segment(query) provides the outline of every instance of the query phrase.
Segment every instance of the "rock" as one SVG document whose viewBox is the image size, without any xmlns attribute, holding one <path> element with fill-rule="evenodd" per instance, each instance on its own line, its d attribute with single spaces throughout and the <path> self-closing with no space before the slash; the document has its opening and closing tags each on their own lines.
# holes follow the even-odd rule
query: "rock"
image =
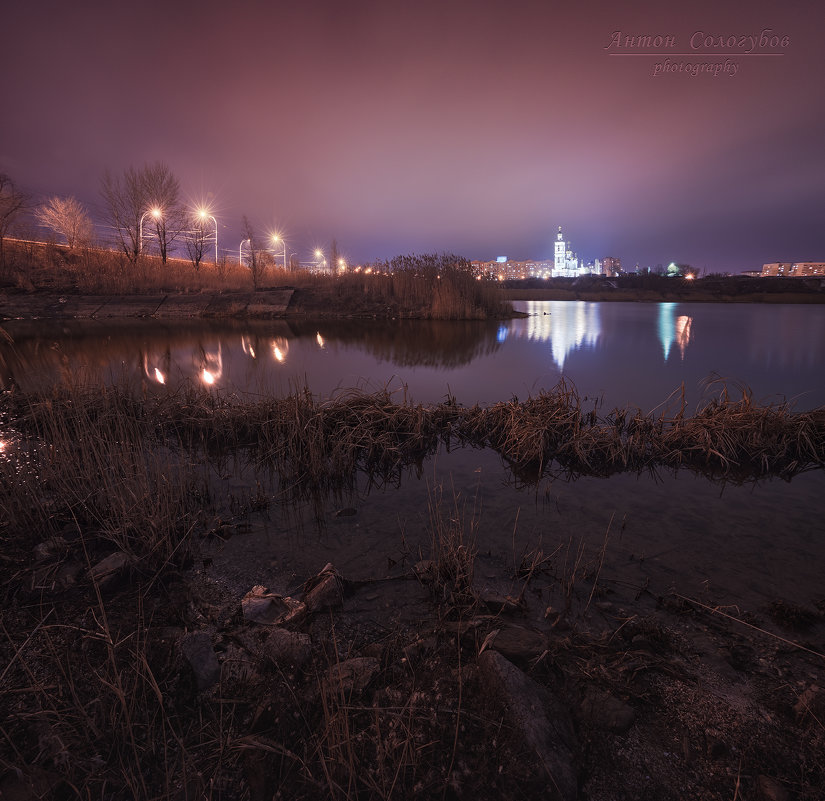
<svg viewBox="0 0 825 801">
<path fill-rule="evenodd" d="M 789 793 L 780 782 L 770 777 L 763 775 L 759 775 L 756 780 L 756 789 L 758 801 L 789 801 L 790 797 Z"/>
<path fill-rule="evenodd" d="M 567 711 L 552 694 L 521 671 L 497 651 L 487 650 L 478 659 L 480 678 L 488 697 L 502 705 L 504 713 L 509 723 L 535 753 L 549 780 L 550 797 L 559 801 L 573 801 L 577 796 L 577 780 L 574 765 L 574 755 L 577 745 L 573 727 Z"/>
<path fill-rule="evenodd" d="M 405 646 L 403 650 L 404 656 L 407 661 L 416 662 L 423 658 L 426 654 L 435 652 L 437 648 L 437 641 L 435 636 L 430 636 L 425 638 L 420 638 Z"/>
<path fill-rule="evenodd" d="M 436 564 L 434 560 L 421 560 L 414 565 L 413 569 L 416 576 L 423 584 L 429 584 L 435 581 L 438 575 L 438 572 Z"/>
<path fill-rule="evenodd" d="M 480 597 L 481 602 L 486 606 L 489 612 L 493 614 L 514 613 L 522 612 L 524 609 L 524 604 L 509 596 L 504 596 L 494 592 L 483 592 Z"/>
<path fill-rule="evenodd" d="M 181 641 L 181 650 L 194 672 L 199 690 L 207 689 L 218 681 L 221 675 L 221 668 L 211 642 L 210 636 L 205 633 L 193 633 L 184 637 Z"/>
<path fill-rule="evenodd" d="M 517 661 L 526 661 L 538 657 L 548 649 L 549 643 L 547 636 L 536 630 L 520 626 L 504 625 L 488 643 L 488 647 L 498 651 L 509 659 Z"/>
<path fill-rule="evenodd" d="M 56 536 L 38 544 L 33 551 L 35 560 L 39 562 L 61 554 L 69 547 L 67 542 L 62 536 Z"/>
<path fill-rule="evenodd" d="M 341 606 L 343 602 L 343 583 L 339 575 L 330 562 L 317 575 L 305 583 L 303 601 L 308 611 L 313 612 L 323 609 Z"/>
<path fill-rule="evenodd" d="M 332 665 L 323 678 L 322 685 L 326 693 L 348 694 L 354 691 L 363 691 L 381 667 L 379 660 L 373 657 L 357 657 Z"/>
<path fill-rule="evenodd" d="M 246 621 L 269 625 L 277 625 L 292 622 L 303 616 L 307 612 L 304 604 L 288 596 L 281 596 L 270 592 L 264 587 L 256 584 L 241 600 L 242 615 Z"/>
<path fill-rule="evenodd" d="M 222 677 L 228 686 L 235 686 L 239 683 L 247 683 L 259 678 L 255 658 L 246 647 L 242 647 L 234 643 L 228 643 L 222 653 L 221 658 L 223 669 Z"/>
<path fill-rule="evenodd" d="M 76 583 L 84 568 L 80 562 L 68 561 L 59 566 L 55 579 L 56 585 L 60 590 L 67 589 Z"/>
<path fill-rule="evenodd" d="M 48 771 L 36 766 L 27 766 L 20 770 L 10 770 L 0 781 L 0 797 L 5 801 L 36 801 L 54 796 L 55 792 L 63 783 L 63 778 L 56 772 Z"/>
<path fill-rule="evenodd" d="M 825 692 L 814 683 L 802 693 L 794 706 L 794 710 L 799 721 L 805 720 L 806 718 L 811 719 L 821 720 L 825 719 Z"/>
<path fill-rule="evenodd" d="M 93 582 L 102 587 L 110 586 L 131 564 L 131 557 L 122 551 L 118 551 L 111 554 L 99 562 L 89 570 L 89 576 Z"/>
<path fill-rule="evenodd" d="M 274 628 L 268 634 L 261 647 L 261 655 L 267 661 L 279 667 L 300 669 L 307 661 L 311 655 L 312 651 L 311 639 L 309 635 L 297 632 L 292 632 L 279 628 Z"/>
<path fill-rule="evenodd" d="M 619 733 L 626 732 L 633 724 L 635 720 L 635 712 L 633 708 L 608 693 L 596 690 L 589 690 L 585 695 L 581 705 L 582 716 L 595 727 Z"/>
</svg>

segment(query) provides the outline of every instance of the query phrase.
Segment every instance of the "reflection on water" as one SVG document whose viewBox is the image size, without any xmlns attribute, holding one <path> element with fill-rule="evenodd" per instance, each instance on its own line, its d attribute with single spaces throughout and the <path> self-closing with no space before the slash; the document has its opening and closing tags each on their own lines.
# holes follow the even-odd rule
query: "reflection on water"
<svg viewBox="0 0 825 801">
<path fill-rule="evenodd" d="M 524 325 L 514 326 L 516 336 L 522 336 L 530 340 L 550 343 L 552 358 L 559 371 L 563 371 L 565 362 L 572 351 L 582 348 L 593 348 L 597 346 L 601 335 L 600 304 L 580 302 L 555 303 L 549 311 L 547 302 L 528 301 L 525 310 L 529 316 Z"/>
<path fill-rule="evenodd" d="M 306 384 L 319 396 L 344 388 L 405 387 L 417 402 L 438 402 L 448 393 L 464 404 L 487 404 L 552 388 L 562 376 L 587 396 L 601 397 L 606 407 L 633 405 L 650 411 L 683 385 L 691 408 L 703 400 L 707 378 L 714 375 L 751 387 L 757 400 L 793 399 L 801 409 L 825 404 L 825 306 L 772 306 L 751 304 L 605 303 L 549 301 L 517 303 L 516 308 L 530 316 L 504 321 L 476 322 L 279 320 L 263 322 L 198 322 L 124 321 L 111 325 L 93 321 L 6 323 L 16 343 L 0 343 L 0 387 L 47 388 L 64 381 L 107 381 L 124 373 L 157 390 L 188 380 L 206 386 L 237 391 L 284 393 Z"/>
<path fill-rule="evenodd" d="M 662 346 L 664 361 L 667 362 L 671 348 L 674 343 L 678 346 L 682 360 L 684 358 L 686 349 L 691 340 L 692 318 L 684 314 L 677 316 L 678 303 L 660 303 L 659 307 L 658 330 L 659 338 Z"/>
</svg>

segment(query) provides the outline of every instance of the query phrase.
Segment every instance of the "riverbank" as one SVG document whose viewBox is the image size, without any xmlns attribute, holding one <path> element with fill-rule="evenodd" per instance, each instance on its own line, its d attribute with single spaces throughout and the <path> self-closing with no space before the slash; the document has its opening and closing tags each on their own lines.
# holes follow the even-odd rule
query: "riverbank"
<svg viewBox="0 0 825 801">
<path fill-rule="evenodd" d="M 805 279 L 797 278 L 710 277 L 688 281 L 684 279 L 656 276 L 628 275 L 613 279 L 586 277 L 579 279 L 552 279 L 544 282 L 537 280 L 504 282 L 504 294 L 508 301 L 544 301 L 548 300 L 567 301 L 617 302 L 744 303 L 825 304 L 825 282 L 818 278 Z"/>
<path fill-rule="evenodd" d="M 358 472 L 389 489 L 443 443 L 496 447 L 526 482 L 532 466 L 558 455 L 602 476 L 607 442 L 624 441 L 632 453 L 648 454 L 661 436 L 666 463 L 689 462 L 719 472 L 749 449 L 749 462 L 788 475 L 822 460 L 822 416 L 760 408 L 745 400 L 709 406 L 700 442 L 689 435 L 698 426 L 678 413 L 669 421 L 625 415 L 592 420 L 573 393 L 562 390 L 530 401 L 463 410 L 450 400 L 433 408 L 393 403 L 389 395 L 349 393 L 334 402 L 319 402 L 303 391 L 290 398 L 246 402 L 185 388 L 162 398 L 119 389 L 8 396 L 0 412 L 7 431 L 0 456 L 3 634 L 0 643 L 0 752 L 5 766 L 0 791 L 13 797 L 220 798 L 485 799 L 546 797 L 585 801 L 716 799 L 819 799 L 825 784 L 820 755 L 825 747 L 825 596 L 803 606 L 779 595 L 763 607 L 725 606 L 724 586 L 682 597 L 663 576 L 652 582 L 618 569 L 605 555 L 622 532 L 607 530 L 600 549 L 544 533 L 517 551 L 508 531 L 495 551 L 480 552 L 476 542 L 478 516 L 448 490 L 433 486 L 422 531 L 403 520 L 383 539 L 372 572 L 357 575 L 336 570 L 341 540 L 363 538 L 361 504 L 342 503 Z M 253 538 L 266 546 L 265 585 L 238 570 L 237 557 Z M 288 552 L 312 541 L 334 561 L 296 574 Z M 293 521 L 307 512 L 306 530 Z"/>
</svg>

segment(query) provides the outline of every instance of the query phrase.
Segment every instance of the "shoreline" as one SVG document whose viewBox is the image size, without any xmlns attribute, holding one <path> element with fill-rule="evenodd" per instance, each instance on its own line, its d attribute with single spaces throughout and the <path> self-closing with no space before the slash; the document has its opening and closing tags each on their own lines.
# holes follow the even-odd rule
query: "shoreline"
<svg viewBox="0 0 825 801">
<path fill-rule="evenodd" d="M 299 317 L 351 319 L 432 319 L 424 315 L 380 305 L 373 308 L 363 308 L 355 312 L 339 307 L 322 293 L 288 287 L 248 291 L 94 295 L 36 291 L 0 292 L 0 321 L 48 319 L 67 320 L 135 318 L 173 319 L 282 319 Z M 502 293 L 506 302 L 553 301 L 578 302 L 696 303 L 825 304 L 825 293 L 760 292 L 741 295 L 721 295 L 708 292 L 663 292 L 652 290 L 505 289 Z M 505 318 L 528 315 L 514 311 Z"/>
</svg>

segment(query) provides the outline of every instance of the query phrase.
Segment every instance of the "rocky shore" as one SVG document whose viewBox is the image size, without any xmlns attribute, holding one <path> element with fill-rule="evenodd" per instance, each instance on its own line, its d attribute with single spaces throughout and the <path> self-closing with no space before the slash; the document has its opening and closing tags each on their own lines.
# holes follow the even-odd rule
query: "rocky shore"
<svg viewBox="0 0 825 801">
<path fill-rule="evenodd" d="M 825 660 L 822 655 L 824 601 L 811 611 L 781 605 L 745 613 L 646 587 L 628 587 L 592 570 L 566 577 L 538 555 L 512 575 L 477 582 L 460 569 L 460 553 L 412 563 L 388 558 L 387 575 L 353 581 L 328 565 L 293 588 L 253 586 L 241 593 L 220 574 L 219 549 L 204 547 L 187 571 L 168 571 L 148 582 L 125 554 L 110 554 L 85 568 L 74 544 L 56 540 L 40 544 L 19 568 L 12 598 L 5 598 L 5 626 L 18 625 L 37 608 L 53 650 L 66 653 L 62 670 L 31 636 L 3 669 L 6 726 L 40 739 L 40 759 L 4 773 L 0 785 L 4 798 L 74 797 L 70 788 L 108 786 L 108 798 L 128 797 L 130 789 L 116 781 L 94 755 L 101 745 L 77 740 L 78 724 L 36 695 L 38 686 L 85 701 L 91 718 L 101 717 L 109 686 L 128 688 L 131 719 L 126 731 L 145 753 L 164 754 L 155 765 L 143 762 L 147 795 L 253 799 L 365 798 L 539 798 L 595 801 L 704 799 L 766 801 L 815 801 L 825 790 Z M 211 536 L 219 541 L 245 534 L 224 523 Z"/>
</svg>

